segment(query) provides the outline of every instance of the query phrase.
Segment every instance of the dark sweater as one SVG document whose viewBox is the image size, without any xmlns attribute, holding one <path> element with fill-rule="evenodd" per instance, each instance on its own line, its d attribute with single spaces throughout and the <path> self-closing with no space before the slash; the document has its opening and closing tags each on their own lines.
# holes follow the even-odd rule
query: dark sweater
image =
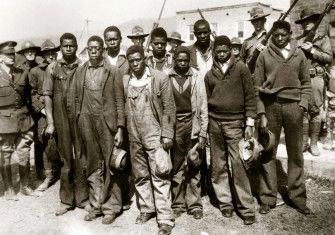
<svg viewBox="0 0 335 235">
<path fill-rule="evenodd" d="M 256 106 L 256 102 L 254 90 L 250 72 L 246 65 L 242 62 L 237 60 L 232 56 L 227 70 L 224 74 L 215 60 L 212 69 L 208 71 L 205 77 L 205 82 L 208 99 L 208 112 L 210 117 L 222 120 L 239 120 L 244 119 L 247 117 L 255 117 Z"/>
</svg>

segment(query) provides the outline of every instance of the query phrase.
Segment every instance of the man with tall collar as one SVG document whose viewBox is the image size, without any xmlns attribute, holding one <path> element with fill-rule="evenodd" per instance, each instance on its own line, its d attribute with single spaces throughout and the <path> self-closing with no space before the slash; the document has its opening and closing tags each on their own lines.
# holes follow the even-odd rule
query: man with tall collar
<svg viewBox="0 0 335 235">
<path fill-rule="evenodd" d="M 310 135 L 310 145 L 309 150 L 313 156 L 319 156 L 320 152 L 317 144 L 321 126 L 321 107 L 324 102 L 324 85 L 325 87 L 324 78 L 326 71 L 325 65 L 331 64 L 333 58 L 332 53 L 332 49 L 330 40 L 326 33 L 321 33 L 319 30 L 311 42 L 304 42 L 306 36 L 314 26 L 320 15 L 309 8 L 301 10 L 300 19 L 294 23 L 299 24 L 303 27 L 303 34 L 297 38 L 298 42 L 306 56 L 310 67 L 310 73 L 312 90 L 312 94 L 308 109 L 304 116 L 304 129 L 303 148 L 305 152 L 308 148 L 308 140 Z"/>
<path fill-rule="evenodd" d="M 259 127 L 261 133 L 265 133 L 269 130 L 275 135 L 275 146 L 272 151 L 264 152 L 261 159 L 259 180 L 259 196 L 261 204 L 259 211 L 262 214 L 268 214 L 270 210 L 276 206 L 277 194 L 276 155 L 282 128 L 284 128 L 286 146 L 288 157 L 288 196 L 290 204 L 299 212 L 303 214 L 311 214 L 310 210 L 306 205 L 306 190 L 304 176 L 304 163 L 302 151 L 303 132 L 303 117 L 304 113 L 308 108 L 308 103 L 311 93 L 311 83 L 309 75 L 309 68 L 307 60 L 302 50 L 293 43 L 291 43 L 291 27 L 289 23 L 285 21 L 276 21 L 273 26 L 274 31 L 268 48 L 261 52 L 258 58 L 254 75 L 257 101 L 257 113 L 260 119 Z"/>
<path fill-rule="evenodd" d="M 252 56 L 254 51 L 257 50 L 262 51 L 267 46 L 260 43 L 266 37 L 266 33 L 267 33 L 265 29 L 266 17 L 270 15 L 271 14 L 265 14 L 262 8 L 258 7 L 256 7 L 251 9 L 250 14 L 251 18 L 248 20 L 250 21 L 254 28 L 254 32 L 251 37 L 248 38 L 243 42 L 240 54 L 240 57 L 244 63 L 248 63 Z"/>
<path fill-rule="evenodd" d="M 166 51 L 167 41 L 167 34 L 165 30 L 161 27 L 160 27 L 153 29 L 151 33 L 151 40 L 150 44 L 152 48 L 152 49 L 147 56 L 146 61 L 148 66 L 154 69 L 161 71 L 165 71 L 170 68 L 171 68 L 172 64 L 172 54 Z"/>
<path fill-rule="evenodd" d="M 75 132 L 73 128 L 74 117 L 70 116 L 66 105 L 67 95 L 74 91 L 68 91 L 74 74 L 81 62 L 76 56 L 77 46 L 77 41 L 75 36 L 70 33 L 64 33 L 60 38 L 60 48 L 62 55 L 62 59 L 56 61 L 48 66 L 46 76 L 43 85 L 43 93 L 45 97 L 45 105 L 47 120 L 47 127 L 45 131 L 46 135 L 52 136 L 56 134 L 58 151 L 63 164 L 61 168 L 60 183 L 60 197 L 61 203 L 55 214 L 58 216 L 63 214 L 76 207 L 84 208 L 88 203 L 88 188 L 83 166 L 82 159 L 75 158 L 73 152 L 74 140 Z"/>
</svg>

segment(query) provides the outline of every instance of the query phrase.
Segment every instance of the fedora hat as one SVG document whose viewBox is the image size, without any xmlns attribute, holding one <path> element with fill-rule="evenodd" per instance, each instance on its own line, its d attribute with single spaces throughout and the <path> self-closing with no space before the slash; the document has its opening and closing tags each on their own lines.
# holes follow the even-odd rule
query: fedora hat
<svg viewBox="0 0 335 235">
<path fill-rule="evenodd" d="M 132 35 L 128 35 L 127 37 L 131 39 L 133 38 L 142 37 L 146 37 L 150 34 L 144 34 L 144 31 L 142 27 L 138 26 L 134 26 L 132 30 Z"/>
<path fill-rule="evenodd" d="M 127 152 L 125 150 L 115 147 L 114 147 L 110 161 L 110 168 L 115 170 L 119 170 L 121 171 L 125 169 L 126 165 L 127 156 Z"/>
<path fill-rule="evenodd" d="M 37 46 L 32 42 L 28 40 L 26 42 L 25 40 L 21 46 L 21 51 L 20 49 L 17 53 L 19 54 L 23 54 L 24 52 L 25 51 L 29 49 L 36 50 L 38 52 L 39 52 L 41 48 Z"/>
<path fill-rule="evenodd" d="M 60 50 L 59 45 L 57 48 L 56 45 L 50 40 L 48 39 L 44 41 L 41 46 L 41 49 L 38 54 L 39 55 L 41 56 L 42 55 L 46 52 L 50 51 L 54 51 L 56 52 Z"/>
<path fill-rule="evenodd" d="M 15 47 L 17 44 L 17 42 L 13 41 L 8 41 L 0 43 L 0 53 L 7 54 L 15 53 Z"/>
<path fill-rule="evenodd" d="M 307 20 L 315 18 L 317 18 L 321 15 L 319 13 L 313 12 L 315 11 L 311 8 L 306 8 L 302 10 L 300 14 L 300 19 L 295 21 L 296 24 L 301 24 Z"/>
<path fill-rule="evenodd" d="M 255 7 L 251 9 L 249 13 L 251 18 L 248 20 L 251 21 L 255 20 L 269 16 L 271 14 L 265 14 L 262 8 L 258 7 Z"/>
<path fill-rule="evenodd" d="M 181 40 L 181 34 L 177 32 L 172 32 L 168 38 L 167 37 L 168 41 L 173 40 L 179 41 L 181 43 L 185 43 L 185 41 Z"/>
<path fill-rule="evenodd" d="M 199 145 L 199 143 L 195 144 L 193 148 L 189 150 L 189 152 L 187 154 L 187 159 L 190 164 L 194 167 L 199 167 L 201 163 L 201 158 L 200 160 L 199 154 L 197 150 L 197 149 Z"/>
</svg>

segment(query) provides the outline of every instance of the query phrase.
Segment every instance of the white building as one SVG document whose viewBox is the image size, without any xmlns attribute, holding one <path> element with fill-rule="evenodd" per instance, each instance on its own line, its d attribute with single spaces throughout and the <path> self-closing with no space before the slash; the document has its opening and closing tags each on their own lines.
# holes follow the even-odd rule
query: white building
<svg viewBox="0 0 335 235">
<path fill-rule="evenodd" d="M 271 15 L 267 17 L 267 21 L 265 26 L 268 31 L 272 25 L 274 21 L 278 20 L 283 10 L 273 8 L 269 5 L 258 2 L 251 3 L 234 5 L 220 7 L 200 9 L 202 13 L 211 26 L 212 31 L 215 31 L 216 35 L 225 35 L 231 38 L 234 37 L 239 37 L 242 41 L 246 38 L 250 37 L 254 30 L 252 24 L 248 20 L 250 17 L 249 11 L 255 7 L 262 7 L 265 13 L 270 13 Z M 176 12 L 177 27 L 177 31 L 182 34 L 182 39 L 189 44 L 195 41 L 195 37 L 193 33 L 193 26 L 195 22 L 201 18 L 199 13 L 197 9 L 192 10 L 182 11 Z"/>
</svg>

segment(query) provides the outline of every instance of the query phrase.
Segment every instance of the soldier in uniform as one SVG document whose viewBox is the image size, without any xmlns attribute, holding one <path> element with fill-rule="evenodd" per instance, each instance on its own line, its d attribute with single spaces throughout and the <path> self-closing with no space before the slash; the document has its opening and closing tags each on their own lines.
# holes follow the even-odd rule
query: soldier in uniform
<svg viewBox="0 0 335 235">
<path fill-rule="evenodd" d="M 166 71 L 170 68 L 171 68 L 173 60 L 172 56 L 173 55 L 166 51 L 167 41 L 167 34 L 165 30 L 161 27 L 159 27 L 152 30 L 151 35 L 151 42 L 150 42 L 152 49 L 153 50 L 148 53 L 146 60 L 148 66 L 154 69 L 161 71 Z"/>
<path fill-rule="evenodd" d="M 13 187 L 12 176 L 12 156 L 15 149 L 18 156 L 20 181 L 21 185 L 21 193 L 29 196 L 34 195 L 33 191 L 29 186 L 29 181 L 30 167 L 29 162 L 31 145 L 33 141 L 33 132 L 32 128 L 33 124 L 33 120 L 30 114 L 27 106 L 29 102 L 30 88 L 28 77 L 28 71 L 14 67 L 15 57 L 15 47 L 17 43 L 13 41 L 0 43 L 0 170 L 5 188 L 5 196 L 11 200 L 17 200 Z"/>
<path fill-rule="evenodd" d="M 32 42 L 27 40 L 28 41 L 24 41 L 21 47 L 21 51 L 20 49 L 17 53 L 19 55 L 18 60 L 16 63 L 16 66 L 29 71 L 33 68 L 37 66 L 38 64 L 36 61 L 36 57 L 41 48 L 37 46 L 33 43 Z"/>
<path fill-rule="evenodd" d="M 58 151 L 63 164 L 61 168 L 60 183 L 60 197 L 61 203 L 60 208 L 54 213 L 58 216 L 63 214 L 77 206 L 83 208 L 88 204 L 88 188 L 84 169 L 82 159 L 78 158 L 74 158 L 73 149 L 74 151 L 74 144 L 75 130 L 73 130 L 74 124 L 74 117 L 67 113 L 67 95 L 72 93 L 69 89 L 70 84 L 74 74 L 80 64 L 80 62 L 76 56 L 77 46 L 77 41 L 74 35 L 70 33 L 64 33 L 60 39 L 60 48 L 63 58 L 49 65 L 47 69 L 47 73 L 43 85 L 43 93 L 45 97 L 45 105 L 47 120 L 47 127 L 44 134 L 51 136 L 56 134 Z"/>
<path fill-rule="evenodd" d="M 172 32 L 170 36 L 166 39 L 168 39 L 169 46 L 170 44 L 171 50 L 170 49 L 169 53 L 174 54 L 175 50 L 179 47 L 184 43 L 186 42 L 182 40 L 181 41 L 181 37 L 180 33 L 176 32 Z"/>
<path fill-rule="evenodd" d="M 310 147 L 309 149 L 312 155 L 319 156 L 320 152 L 317 144 L 321 127 L 321 116 L 320 114 L 324 100 L 325 93 L 324 88 L 325 67 L 327 64 L 331 64 L 333 58 L 331 44 L 329 37 L 325 33 L 317 32 L 314 38 L 311 42 L 305 42 L 305 38 L 309 32 L 313 27 L 318 19 L 320 14 L 314 12 L 312 9 L 306 8 L 301 11 L 300 19 L 295 22 L 296 24 L 300 24 L 304 30 L 302 35 L 297 38 L 299 44 L 307 57 L 310 68 L 310 72 L 312 89 L 312 95 L 309 103 L 308 112 L 304 116 L 304 136 L 303 141 L 304 151 L 308 150 L 308 140 L 310 135 Z"/>
<path fill-rule="evenodd" d="M 142 47 L 145 41 L 145 38 L 150 34 L 145 34 L 143 28 L 139 26 L 134 26 L 132 30 L 132 35 L 128 35 L 127 37 L 132 41 L 134 45 L 138 45 Z"/>
<path fill-rule="evenodd" d="M 45 109 L 45 105 L 43 93 L 43 85 L 44 79 L 46 75 L 46 70 L 48 65 L 56 61 L 57 57 L 57 51 L 59 51 L 59 47 L 56 47 L 54 43 L 47 39 L 41 46 L 41 51 L 37 54 L 43 58 L 43 62 L 37 66 L 32 69 L 29 74 L 29 80 L 32 87 L 32 104 L 34 112 L 35 129 L 35 156 L 36 160 L 43 161 L 43 164 L 45 179 L 41 185 L 36 189 L 39 191 L 45 191 L 55 180 L 55 173 L 53 165 L 57 162 L 54 160 L 58 159 L 58 153 L 56 149 L 56 144 L 54 139 L 49 139 L 49 137 L 45 135 L 44 131 L 47 126 L 47 123 Z M 38 174 L 41 169 L 37 169 Z"/>
<path fill-rule="evenodd" d="M 231 40 L 232 50 L 232 54 L 236 57 L 234 58 L 238 61 L 241 59 L 240 54 L 241 49 L 242 45 L 241 40 L 237 37 L 233 37 Z"/>
<path fill-rule="evenodd" d="M 248 63 L 250 60 L 253 54 L 254 50 L 258 49 L 256 50 L 262 51 L 266 46 L 260 43 L 265 38 L 267 33 L 264 26 L 266 22 L 266 17 L 270 15 L 271 14 L 265 14 L 262 8 L 258 7 L 256 7 L 251 9 L 250 14 L 251 18 L 249 20 L 253 26 L 255 31 L 254 32 L 251 37 L 248 38 L 243 42 L 240 55 L 241 58 L 244 63 Z"/>
</svg>

